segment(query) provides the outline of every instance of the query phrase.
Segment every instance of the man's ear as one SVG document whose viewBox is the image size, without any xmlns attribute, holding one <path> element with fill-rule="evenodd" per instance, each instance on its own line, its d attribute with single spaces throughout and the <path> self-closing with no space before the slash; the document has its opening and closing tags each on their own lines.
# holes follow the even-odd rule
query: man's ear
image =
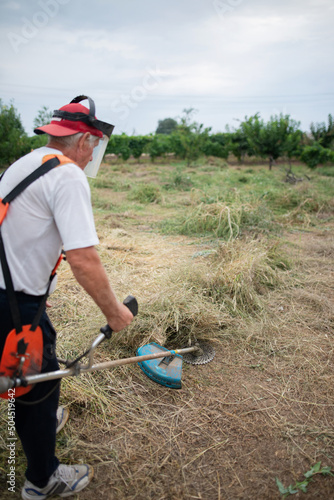
<svg viewBox="0 0 334 500">
<path fill-rule="evenodd" d="M 78 146 L 79 150 L 83 150 L 84 147 L 86 142 L 91 134 L 89 132 L 85 132 L 80 138 L 78 142 Z"/>
</svg>

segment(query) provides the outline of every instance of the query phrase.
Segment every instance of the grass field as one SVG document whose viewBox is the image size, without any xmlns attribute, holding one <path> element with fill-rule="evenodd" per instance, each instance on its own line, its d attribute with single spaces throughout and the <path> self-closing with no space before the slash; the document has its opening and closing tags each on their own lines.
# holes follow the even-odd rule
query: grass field
<svg viewBox="0 0 334 500">
<path fill-rule="evenodd" d="M 115 163 L 102 165 L 98 178 L 90 181 L 95 218 L 100 241 L 98 250 L 117 295 L 121 300 L 130 293 L 136 296 L 140 307 L 138 317 L 126 331 L 115 335 L 98 349 L 97 361 L 133 356 L 138 346 L 154 341 L 169 347 L 182 347 L 195 338 L 212 341 L 217 357 L 209 364 L 197 367 L 183 364 L 182 390 L 167 389 L 152 382 L 134 365 L 63 380 L 61 401 L 70 409 L 70 421 L 58 436 L 57 453 L 64 463 L 89 462 L 95 467 L 95 479 L 80 495 L 81 500 L 96 498 L 123 500 L 167 500 L 282 499 L 276 479 L 297 498 L 334 500 L 334 355 L 334 269 L 334 187 L 333 166 L 311 171 L 299 165 L 293 167 L 297 183 L 286 182 L 286 169 L 278 164 L 271 173 L 262 165 L 231 166 L 221 160 L 210 159 L 187 168 L 183 163 Z M 50 316 L 58 332 L 58 356 L 72 358 L 87 348 L 105 321 L 101 313 L 75 282 L 68 265 L 64 263 L 59 271 L 58 289 L 50 299 L 53 305 Z M 1 426 L 0 482 L 6 482 L 6 402 L 0 404 Z M 23 481 L 24 457 L 17 445 L 17 485 Z M 4 492 L 2 498 L 20 498 L 19 494 Z"/>
</svg>

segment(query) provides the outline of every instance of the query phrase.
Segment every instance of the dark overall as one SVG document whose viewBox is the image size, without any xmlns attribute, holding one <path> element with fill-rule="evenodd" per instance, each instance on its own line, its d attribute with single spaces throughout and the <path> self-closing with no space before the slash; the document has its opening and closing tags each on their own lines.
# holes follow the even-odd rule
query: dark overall
<svg viewBox="0 0 334 500">
<path fill-rule="evenodd" d="M 50 381 L 36 384 L 31 391 L 15 399 L 15 426 L 27 459 L 26 478 L 36 486 L 42 488 L 47 484 L 50 477 L 60 464 L 55 456 L 55 450 L 57 419 L 56 415 L 59 399 L 60 385 L 59 381 Z M 52 272 L 45 296 L 36 296 L 28 295 L 22 292 L 14 292 L 10 272 L 5 270 L 7 262 L 3 245 L 0 253 L 2 270 L 4 274 L 7 290 L 0 289 L 0 355 L 2 354 L 7 335 L 15 328 L 18 333 L 17 323 L 24 325 L 31 325 L 35 321 L 41 327 L 43 335 L 43 355 L 41 373 L 58 370 L 59 368 L 55 353 L 56 333 L 46 313 L 45 306 L 50 284 L 55 271 Z M 17 186 L 2 202 L 8 198 L 8 203 L 13 199 L 35 180 L 61 163 L 56 157 L 46 162 Z"/>
<path fill-rule="evenodd" d="M 59 462 L 55 455 L 56 428 L 57 424 L 56 414 L 58 406 L 60 384 L 55 380 L 36 384 L 30 392 L 16 399 L 15 408 L 15 423 L 17 432 L 22 444 L 28 463 L 26 474 L 27 479 L 35 485 L 41 488 L 47 484 L 48 480 L 58 466 Z M 44 342 L 42 373 L 59 369 L 55 353 L 56 333 L 45 311 L 39 323 L 43 332 L 43 344 Z M 36 297 L 17 292 L 17 298 L 23 324 L 31 324 L 37 312 L 42 297 Z M 13 329 L 13 325 L 9 308 L 6 291 L 0 289 L 0 353 L 2 351 L 7 334 Z M 55 386 L 57 384 L 56 389 L 44 400 L 36 404 L 28 405 L 23 403 L 38 401 L 48 395 Z"/>
</svg>

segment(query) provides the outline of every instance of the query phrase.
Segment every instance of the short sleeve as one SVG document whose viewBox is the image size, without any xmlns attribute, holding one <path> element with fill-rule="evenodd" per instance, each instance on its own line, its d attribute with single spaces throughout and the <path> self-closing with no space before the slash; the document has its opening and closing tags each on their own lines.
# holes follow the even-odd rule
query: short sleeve
<svg viewBox="0 0 334 500">
<path fill-rule="evenodd" d="M 96 232 L 91 203 L 90 189 L 85 174 L 81 171 L 71 168 L 71 175 L 62 175 L 61 180 L 54 191 L 53 204 L 53 213 L 55 222 L 62 240 L 64 251 L 93 246 L 99 243 L 98 237 Z M 67 166 L 62 166 L 61 168 L 66 169 Z"/>
</svg>

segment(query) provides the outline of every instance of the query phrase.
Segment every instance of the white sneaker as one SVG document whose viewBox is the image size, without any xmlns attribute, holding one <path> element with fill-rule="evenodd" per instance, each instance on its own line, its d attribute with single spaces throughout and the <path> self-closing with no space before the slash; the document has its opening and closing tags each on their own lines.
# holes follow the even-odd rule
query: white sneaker
<svg viewBox="0 0 334 500">
<path fill-rule="evenodd" d="M 67 421 L 69 417 L 69 411 L 66 407 L 60 406 L 59 406 L 57 410 L 57 426 L 56 433 L 57 433 L 63 428 Z"/>
<path fill-rule="evenodd" d="M 58 495 L 61 497 L 67 497 L 75 494 L 87 486 L 93 477 L 94 473 L 93 468 L 88 465 L 69 465 L 60 464 L 59 466 L 50 478 L 48 484 L 43 488 L 38 488 L 26 479 L 22 492 L 22 498 L 25 500 L 43 500 Z"/>
</svg>

